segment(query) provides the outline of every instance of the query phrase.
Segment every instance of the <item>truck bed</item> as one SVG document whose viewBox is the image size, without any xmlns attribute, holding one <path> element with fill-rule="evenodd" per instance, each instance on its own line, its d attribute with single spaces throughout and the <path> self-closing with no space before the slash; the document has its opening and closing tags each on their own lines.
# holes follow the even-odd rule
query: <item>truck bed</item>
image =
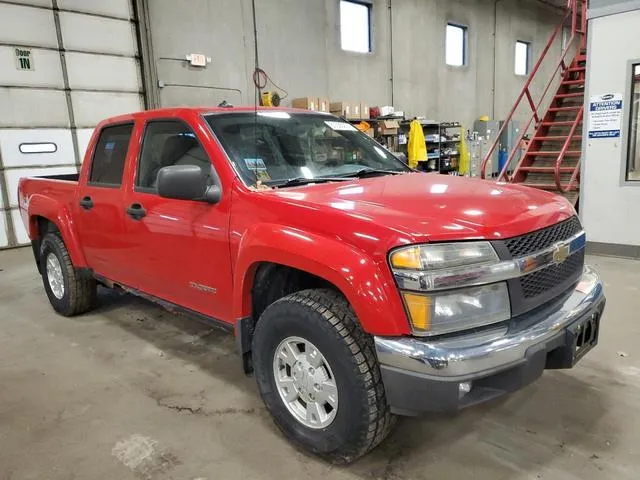
<svg viewBox="0 0 640 480">
<path fill-rule="evenodd" d="M 37 204 L 40 211 L 46 211 L 57 212 L 70 211 L 75 198 L 78 186 L 79 174 L 75 173 L 73 174 L 64 174 L 43 176 L 25 177 L 20 179 L 18 187 L 18 193 L 19 209 L 25 227 L 29 232 L 29 222 L 27 206 L 31 204 Z"/>
<path fill-rule="evenodd" d="M 57 180 L 74 182 L 78 182 L 79 178 L 79 173 L 72 174 L 67 174 L 51 175 L 39 176 L 29 177 L 27 178 L 36 179 Z"/>
</svg>

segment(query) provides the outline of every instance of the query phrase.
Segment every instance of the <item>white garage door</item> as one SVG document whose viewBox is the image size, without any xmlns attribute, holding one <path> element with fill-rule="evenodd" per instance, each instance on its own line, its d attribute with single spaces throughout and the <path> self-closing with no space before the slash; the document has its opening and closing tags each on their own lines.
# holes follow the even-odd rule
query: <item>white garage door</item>
<svg viewBox="0 0 640 480">
<path fill-rule="evenodd" d="M 20 177 L 77 172 L 93 129 L 98 122 L 108 116 L 136 111 L 144 108 L 139 52 L 132 0 L 38 0 L 0 1 L 0 248 L 28 243 L 28 238 L 17 211 L 17 185 Z"/>
</svg>

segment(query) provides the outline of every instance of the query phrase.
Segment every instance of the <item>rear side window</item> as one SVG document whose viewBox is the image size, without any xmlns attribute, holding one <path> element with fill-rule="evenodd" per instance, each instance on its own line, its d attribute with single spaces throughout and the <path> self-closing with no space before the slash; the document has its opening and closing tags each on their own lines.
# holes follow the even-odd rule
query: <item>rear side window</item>
<svg viewBox="0 0 640 480">
<path fill-rule="evenodd" d="M 142 189 L 155 189 L 158 172 L 161 168 L 174 165 L 196 165 L 207 171 L 212 168 L 211 161 L 198 141 L 195 134 L 186 124 L 176 121 L 154 121 L 148 123 L 145 130 L 142 148 L 140 156 L 136 181 L 136 186 Z"/>
<path fill-rule="evenodd" d="M 93 157 L 89 181 L 89 183 L 110 186 L 121 186 L 127 151 L 133 128 L 133 124 L 126 124 L 116 126 L 106 127 L 101 131 Z"/>
</svg>

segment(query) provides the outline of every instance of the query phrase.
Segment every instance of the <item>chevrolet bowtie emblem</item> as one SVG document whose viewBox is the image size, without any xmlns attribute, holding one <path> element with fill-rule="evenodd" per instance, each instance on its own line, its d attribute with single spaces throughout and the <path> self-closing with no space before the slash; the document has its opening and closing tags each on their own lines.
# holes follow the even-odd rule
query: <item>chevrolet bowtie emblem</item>
<svg viewBox="0 0 640 480">
<path fill-rule="evenodd" d="M 561 264 L 566 260 L 570 253 L 570 246 L 565 244 L 566 245 L 558 245 L 554 251 L 552 256 L 553 260 L 556 264 Z"/>
</svg>

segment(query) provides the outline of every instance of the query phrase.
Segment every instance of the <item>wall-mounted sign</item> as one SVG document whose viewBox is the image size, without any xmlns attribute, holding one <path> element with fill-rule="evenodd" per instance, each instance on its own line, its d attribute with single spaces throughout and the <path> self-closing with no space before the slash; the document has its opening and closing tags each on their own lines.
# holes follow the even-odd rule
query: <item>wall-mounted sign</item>
<svg viewBox="0 0 640 480">
<path fill-rule="evenodd" d="M 16 68 L 19 70 L 34 70 L 34 66 L 32 53 L 31 49 L 19 47 L 14 48 L 16 59 Z"/>
<path fill-rule="evenodd" d="M 589 107 L 589 120 L 588 137 L 592 139 L 595 138 L 615 138 L 620 137 L 622 115 L 623 95 L 620 93 L 609 93 L 590 97 Z"/>
<path fill-rule="evenodd" d="M 211 58 L 203 54 L 199 54 L 193 53 L 186 55 L 186 58 L 192 66 L 205 67 L 209 63 L 211 63 Z"/>
</svg>

